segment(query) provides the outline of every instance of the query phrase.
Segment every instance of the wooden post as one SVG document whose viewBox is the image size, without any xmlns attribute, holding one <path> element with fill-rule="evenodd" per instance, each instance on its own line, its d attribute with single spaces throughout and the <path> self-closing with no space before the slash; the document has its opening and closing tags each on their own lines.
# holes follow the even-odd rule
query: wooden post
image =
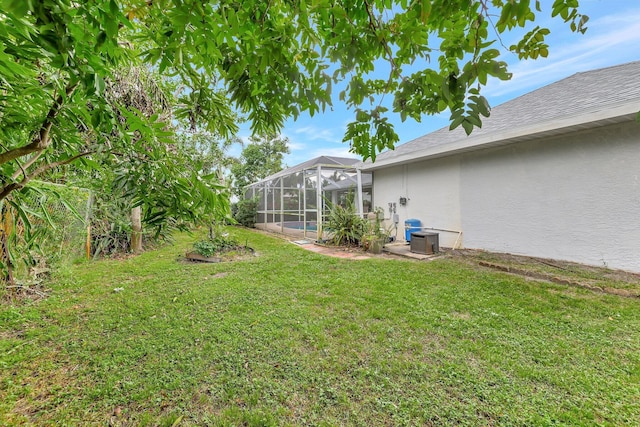
<svg viewBox="0 0 640 427">
<path fill-rule="evenodd" d="M 86 230 L 87 230 L 86 242 L 85 244 L 86 256 L 87 260 L 89 260 L 91 256 L 91 226 L 89 222 L 88 221 Z"/>
<path fill-rule="evenodd" d="M 12 222 L 11 214 L 8 207 L 2 204 L 2 228 L 0 237 L 2 249 L 2 257 L 5 263 L 7 271 L 7 274 L 4 279 L 8 283 L 13 286 L 15 285 L 13 274 L 13 267 L 10 256 L 9 251 L 9 247 L 8 234 L 10 233 Z"/>
<path fill-rule="evenodd" d="M 85 221 L 87 229 L 87 234 L 86 238 L 85 247 L 86 257 L 89 261 L 91 257 L 91 211 L 93 203 L 93 192 L 89 191 L 89 196 L 87 200 L 85 215 Z"/>
<path fill-rule="evenodd" d="M 132 233 L 131 236 L 131 251 L 136 254 L 142 252 L 142 234 L 141 211 L 141 207 L 137 206 L 131 210 Z"/>
</svg>

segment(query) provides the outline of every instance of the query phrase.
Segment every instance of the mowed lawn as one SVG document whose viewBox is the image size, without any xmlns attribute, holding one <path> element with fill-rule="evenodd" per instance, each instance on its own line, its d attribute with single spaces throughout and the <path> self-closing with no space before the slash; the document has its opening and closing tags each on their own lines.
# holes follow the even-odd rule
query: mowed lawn
<svg viewBox="0 0 640 427">
<path fill-rule="evenodd" d="M 197 237 L 180 234 L 175 244 L 130 259 L 101 261 L 78 265 L 51 284 L 51 297 L 35 302 L 0 306 L 0 425 L 171 425 L 258 426 L 305 425 L 321 426 L 560 425 L 640 425 L 640 300 L 529 280 L 504 273 L 485 270 L 451 259 L 424 262 L 378 258 L 358 261 L 324 257 L 277 238 L 242 229 L 231 230 L 260 255 L 248 260 L 215 264 L 189 264 L 177 259 Z"/>
</svg>

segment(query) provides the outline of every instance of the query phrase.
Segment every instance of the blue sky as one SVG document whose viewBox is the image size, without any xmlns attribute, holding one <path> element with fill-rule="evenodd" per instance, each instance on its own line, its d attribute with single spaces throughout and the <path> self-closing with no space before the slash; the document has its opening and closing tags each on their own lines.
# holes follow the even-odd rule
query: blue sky
<svg viewBox="0 0 640 427">
<path fill-rule="evenodd" d="M 581 12 L 589 16 L 588 29 L 584 35 L 573 33 L 558 19 L 548 17 L 552 0 L 542 0 L 547 16 L 539 15 L 536 24 L 552 29 L 548 41 L 550 48 L 549 57 L 536 60 L 518 61 L 517 57 L 503 48 L 502 60 L 508 63 L 513 76 L 510 81 L 490 80 L 481 93 L 495 106 L 540 87 L 578 72 L 615 65 L 640 59 L 640 0 L 580 0 Z M 349 145 L 341 142 L 347 125 L 355 115 L 342 106 L 335 93 L 333 110 L 310 117 L 302 114 L 296 121 L 289 120 L 281 133 L 289 139 L 290 154 L 285 157 L 286 166 L 291 166 L 321 155 L 357 157 L 349 151 Z M 420 124 L 408 118 L 403 124 L 399 117 L 391 117 L 401 144 L 448 125 L 449 113 L 436 116 L 425 116 Z M 248 129 L 242 129 L 240 137 L 246 140 L 249 135 Z M 503 37 L 503 44 L 509 47 L 514 41 Z"/>
</svg>

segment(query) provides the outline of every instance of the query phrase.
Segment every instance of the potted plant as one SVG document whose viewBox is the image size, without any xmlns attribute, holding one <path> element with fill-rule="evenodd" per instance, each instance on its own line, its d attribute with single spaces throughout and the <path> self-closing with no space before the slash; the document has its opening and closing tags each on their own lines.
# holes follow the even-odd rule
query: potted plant
<svg viewBox="0 0 640 427">
<path fill-rule="evenodd" d="M 374 254 L 378 254 L 382 253 L 383 246 L 387 243 L 390 232 L 391 231 L 383 226 L 384 216 L 384 210 L 378 206 L 374 211 L 368 214 L 368 219 L 369 219 L 367 232 L 363 235 L 363 247 L 368 251 Z"/>
<path fill-rule="evenodd" d="M 370 241 L 370 244 L 369 249 L 371 253 L 376 254 L 381 254 L 385 243 L 386 243 L 386 237 L 376 236 Z"/>
</svg>

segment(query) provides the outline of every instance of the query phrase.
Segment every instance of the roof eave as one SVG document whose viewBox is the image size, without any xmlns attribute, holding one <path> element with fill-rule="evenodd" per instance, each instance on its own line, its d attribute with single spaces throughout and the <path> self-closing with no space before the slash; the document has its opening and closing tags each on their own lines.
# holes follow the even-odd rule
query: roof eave
<svg viewBox="0 0 640 427">
<path fill-rule="evenodd" d="M 634 103 L 564 118 L 552 120 L 531 126 L 526 126 L 484 135 L 470 136 L 442 146 L 426 148 L 386 160 L 380 159 L 374 163 L 363 163 L 358 166 L 363 171 L 369 171 L 410 163 L 468 152 L 496 147 L 541 138 L 547 136 L 557 136 L 579 130 L 583 130 L 626 121 L 633 120 L 640 109 L 640 105 L 636 101 Z"/>
</svg>

